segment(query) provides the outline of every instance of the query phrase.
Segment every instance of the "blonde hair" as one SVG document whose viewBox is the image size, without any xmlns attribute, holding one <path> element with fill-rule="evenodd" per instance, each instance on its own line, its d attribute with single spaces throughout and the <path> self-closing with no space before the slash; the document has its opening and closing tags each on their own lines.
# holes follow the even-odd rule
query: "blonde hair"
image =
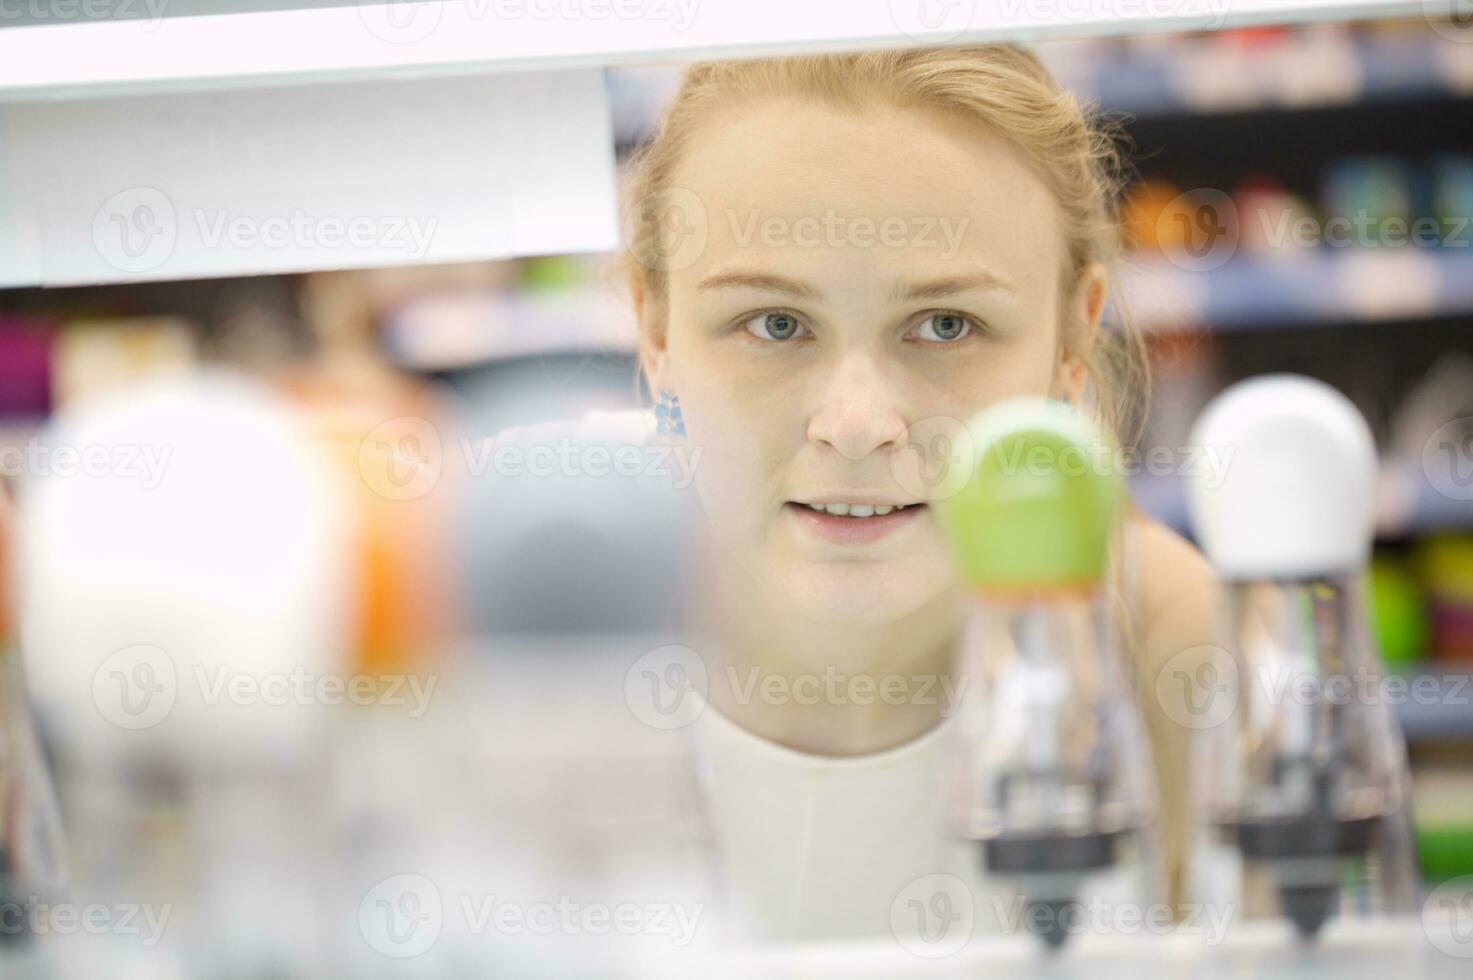
<svg viewBox="0 0 1473 980">
<path fill-rule="evenodd" d="M 657 240 L 673 174 L 700 129 L 717 123 L 735 105 L 777 97 L 809 97 L 844 110 L 858 111 L 877 103 L 946 113 L 970 120 L 1009 141 L 1030 162 L 1058 204 L 1066 255 L 1060 288 L 1067 291 L 1090 262 L 1100 262 L 1115 280 L 1122 252 L 1122 233 L 1117 211 L 1118 196 L 1126 178 L 1118 125 L 1088 110 L 1058 84 L 1035 54 L 1015 45 L 999 44 L 948 48 L 888 50 L 700 63 L 689 66 L 653 137 L 641 145 L 628 162 L 625 215 L 629 239 L 619 264 L 627 282 L 645 296 L 656 319 L 664 317 L 668 275 L 660 262 L 647 258 L 665 254 Z M 1130 315 L 1117 296 L 1111 328 L 1098 331 L 1091 350 L 1074 350 L 1090 380 L 1089 397 L 1104 429 L 1126 445 L 1136 441 L 1148 385 L 1143 343 Z M 1081 324 L 1059 324 L 1064 344 L 1071 344 Z"/>
</svg>

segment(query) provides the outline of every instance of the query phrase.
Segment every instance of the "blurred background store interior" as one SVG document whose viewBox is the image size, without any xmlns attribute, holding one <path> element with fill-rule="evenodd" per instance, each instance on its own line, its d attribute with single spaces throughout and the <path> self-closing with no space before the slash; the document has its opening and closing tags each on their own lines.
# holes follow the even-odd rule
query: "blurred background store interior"
<svg viewBox="0 0 1473 980">
<path fill-rule="evenodd" d="M 1423 458 L 1447 419 L 1473 417 L 1473 61 L 1473 44 L 1448 44 L 1421 19 L 1053 43 L 1042 50 L 1065 84 L 1123 121 L 1138 171 L 1123 205 L 1133 235 L 1126 295 L 1148 338 L 1155 384 L 1141 447 L 1183 445 L 1199 409 L 1228 383 L 1263 372 L 1294 371 L 1325 380 L 1350 396 L 1369 420 L 1384 458 L 1382 500 L 1372 584 L 1377 635 L 1389 669 L 1409 677 L 1430 676 L 1452 696 L 1399 706 L 1412 757 L 1421 860 L 1430 882 L 1473 871 L 1473 696 L 1453 693 L 1473 675 L 1473 493 L 1460 495 L 1428 478 Z M 0 446 L 21 447 L 54 414 L 144 378 L 227 365 L 279 387 L 312 414 L 325 454 L 353 458 L 365 418 L 454 416 L 458 431 L 475 440 L 506 427 L 637 405 L 632 314 L 606 255 L 552 255 L 520 260 L 61 288 L 0 289 Z M 359 668 L 377 672 L 415 661 L 438 637 L 471 635 L 511 623 L 535 630 L 544 614 L 488 582 L 484 555 L 516 543 L 489 543 L 503 527 L 473 495 L 430 495 L 411 509 L 364 491 L 354 512 L 359 590 L 350 645 Z M 1376 221 L 1434 219 L 1441 234 L 1431 244 L 1284 242 L 1255 218 L 1227 231 L 1232 248 L 1201 255 L 1183 249 L 1199 213 L 1170 214 L 1205 189 L 1230 197 L 1239 215 L 1321 216 L 1367 213 Z M 565 576 L 564 626 L 592 629 L 618 625 L 622 610 L 668 591 L 669 582 L 630 582 L 585 542 L 579 568 L 538 567 L 535 554 L 514 560 L 532 583 Z M 677 67 L 606 70 L 620 163 L 653 125 L 678 76 Z M 1182 489 L 1173 476 L 1144 474 L 1134 479 L 1135 500 L 1146 511 L 1188 534 Z"/>
</svg>

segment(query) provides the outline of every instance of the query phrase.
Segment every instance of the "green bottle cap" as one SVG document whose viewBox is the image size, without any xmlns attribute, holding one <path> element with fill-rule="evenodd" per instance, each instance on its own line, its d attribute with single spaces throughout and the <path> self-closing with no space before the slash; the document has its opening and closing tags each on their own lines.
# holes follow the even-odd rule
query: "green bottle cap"
<svg viewBox="0 0 1473 980">
<path fill-rule="evenodd" d="M 1114 449 L 1092 424 L 1065 403 L 1041 398 L 1011 400 L 983 411 L 968 424 L 973 465 L 956 467 L 937 504 L 940 523 L 950 539 L 964 580 L 983 590 L 1016 592 L 1091 587 L 1106 573 L 1111 540 L 1125 498 Z"/>
</svg>

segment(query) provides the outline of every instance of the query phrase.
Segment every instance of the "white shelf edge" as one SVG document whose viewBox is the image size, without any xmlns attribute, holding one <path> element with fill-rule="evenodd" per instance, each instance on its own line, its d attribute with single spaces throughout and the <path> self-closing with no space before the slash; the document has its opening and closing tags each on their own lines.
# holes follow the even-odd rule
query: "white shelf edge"
<svg viewBox="0 0 1473 980">
<path fill-rule="evenodd" d="M 0 101 L 31 101 L 151 92 L 413 75 L 556 69 L 820 51 L 1008 40 L 1026 42 L 1096 36 L 1201 30 L 1314 21 L 1424 16 L 1452 2 L 1413 0 L 1210 0 L 1176 4 L 1173 13 L 1108 18 L 1089 5 L 1021 0 L 965 1 L 946 7 L 946 21 L 933 28 L 919 21 L 919 0 L 874 0 L 837 7 L 795 5 L 789 0 L 692 0 L 694 18 L 680 31 L 665 19 L 495 19 L 492 0 L 430 0 L 415 6 L 419 18 L 388 27 L 384 4 L 366 2 L 344 7 L 19 27 L 0 29 Z"/>
</svg>

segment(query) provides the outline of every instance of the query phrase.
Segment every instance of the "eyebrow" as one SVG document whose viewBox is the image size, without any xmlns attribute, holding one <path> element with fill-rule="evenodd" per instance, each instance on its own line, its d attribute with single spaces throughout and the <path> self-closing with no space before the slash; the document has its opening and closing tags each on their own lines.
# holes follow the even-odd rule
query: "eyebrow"
<svg viewBox="0 0 1473 980">
<path fill-rule="evenodd" d="M 808 299 L 821 299 L 822 293 L 801 282 L 779 275 L 737 272 L 710 274 L 698 283 L 697 290 L 724 288 L 747 288 L 773 292 L 780 292 Z"/>
<path fill-rule="evenodd" d="M 974 290 L 1012 291 L 1010 284 L 998 275 L 986 270 L 969 275 L 953 276 L 913 283 L 897 283 L 890 293 L 890 302 L 931 301 Z M 807 299 L 822 299 L 822 293 L 807 284 L 781 275 L 733 271 L 708 275 L 697 284 L 697 290 L 729 288 L 744 288 L 783 293 Z"/>
<path fill-rule="evenodd" d="M 1012 291 L 1012 287 L 1001 277 L 986 270 L 968 275 L 947 277 L 910 284 L 899 283 L 892 290 L 890 296 L 891 302 L 914 301 L 926 301 L 940 299 L 960 293 L 977 290 L 988 291 Z"/>
</svg>

